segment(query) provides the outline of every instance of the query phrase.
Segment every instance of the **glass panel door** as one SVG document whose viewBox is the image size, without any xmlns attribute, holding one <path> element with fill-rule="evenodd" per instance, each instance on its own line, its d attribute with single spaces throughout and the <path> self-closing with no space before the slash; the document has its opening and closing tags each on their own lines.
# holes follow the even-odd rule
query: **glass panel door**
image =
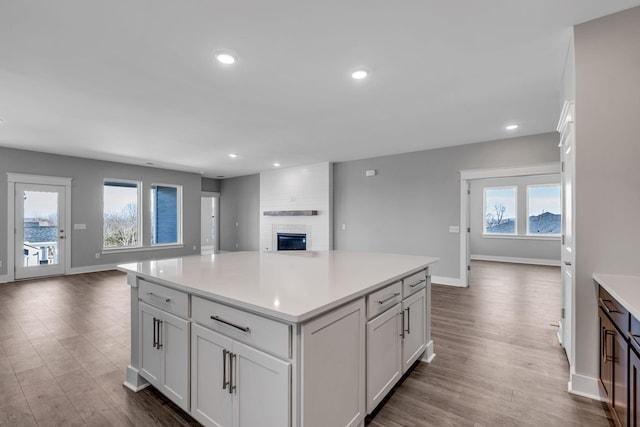
<svg viewBox="0 0 640 427">
<path fill-rule="evenodd" d="M 64 274 L 64 267 L 65 247 L 64 243 L 65 233 L 64 226 L 65 186 L 16 183 L 15 190 L 15 226 L 16 230 L 15 247 L 15 278 L 20 279 L 43 276 Z"/>
</svg>

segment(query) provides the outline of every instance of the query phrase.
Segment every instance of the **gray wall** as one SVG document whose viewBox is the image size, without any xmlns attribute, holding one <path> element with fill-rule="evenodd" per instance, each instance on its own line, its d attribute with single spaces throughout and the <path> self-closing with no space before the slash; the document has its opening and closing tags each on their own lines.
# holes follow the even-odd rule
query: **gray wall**
<svg viewBox="0 0 640 427">
<path fill-rule="evenodd" d="M 71 267 L 75 268 L 156 258 L 165 258 L 192 254 L 199 252 L 200 242 L 200 203 L 201 181 L 200 175 L 118 163 L 101 161 L 4 148 L 0 148 L 0 207 L 0 245 L 1 275 L 7 274 L 7 172 L 66 177 L 73 178 L 71 192 L 71 223 L 86 223 L 87 230 L 72 230 L 71 241 Z M 102 217 L 103 178 L 117 178 L 143 181 L 144 196 L 143 207 L 149 206 L 149 188 L 152 183 L 178 184 L 183 186 L 183 236 L 184 248 L 170 249 L 159 249 L 135 252 L 101 254 L 100 260 L 95 258 L 95 253 L 101 252 L 103 244 Z M 150 214 L 146 208 L 143 212 L 144 229 L 150 229 Z M 196 246 L 196 252 L 191 249 Z"/>
<path fill-rule="evenodd" d="M 535 237 L 483 237 L 484 215 L 483 207 L 484 203 L 484 187 L 511 186 L 517 186 L 517 195 L 518 199 L 517 210 L 517 219 L 518 235 L 526 235 L 527 229 L 526 197 L 527 185 L 544 184 L 560 184 L 560 174 L 555 175 L 545 175 L 492 179 L 477 180 L 471 181 L 470 212 L 470 247 L 471 255 L 490 256 L 490 257 L 523 258 L 558 261 L 558 266 L 560 259 L 560 241 L 559 237 L 549 240 L 542 240 Z"/>
<path fill-rule="evenodd" d="M 575 271 L 575 369 L 577 374 L 593 377 L 598 377 L 598 325 L 596 288 L 591 278 L 593 272 L 640 275 L 640 223 L 638 219 L 640 208 L 640 119 L 640 7 L 576 26 L 575 32 L 576 82 L 576 167 L 575 194 L 576 200 Z"/>
<path fill-rule="evenodd" d="M 251 175 L 221 180 L 220 193 L 220 222 L 219 239 L 221 251 L 257 251 L 259 246 L 259 227 L 260 214 L 259 209 L 260 199 L 259 195 L 260 187 L 260 175 Z"/>
<path fill-rule="evenodd" d="M 334 164 L 334 247 L 340 250 L 361 250 L 429 255 L 441 258 L 432 270 L 434 275 L 459 278 L 460 253 L 459 234 L 448 232 L 449 225 L 459 225 L 460 211 L 459 178 L 458 170 L 505 167 L 555 162 L 559 160 L 558 142 L 559 138 L 556 133 L 546 134 L 416 152 L 369 159 L 338 163 Z M 366 169 L 377 169 L 377 176 L 365 177 Z M 346 225 L 346 230 L 341 229 L 342 224 Z"/>
<path fill-rule="evenodd" d="M 222 181 L 218 179 L 208 178 L 203 177 L 201 180 L 202 185 L 201 186 L 202 191 L 213 192 L 220 192 L 221 182 Z"/>
</svg>

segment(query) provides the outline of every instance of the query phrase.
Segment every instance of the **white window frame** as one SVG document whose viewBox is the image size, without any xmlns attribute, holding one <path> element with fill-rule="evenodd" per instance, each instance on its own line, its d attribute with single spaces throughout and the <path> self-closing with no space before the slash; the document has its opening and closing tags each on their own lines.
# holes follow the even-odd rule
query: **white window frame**
<svg viewBox="0 0 640 427">
<path fill-rule="evenodd" d="M 546 237 L 550 238 L 555 237 L 561 237 L 561 231 L 555 234 L 545 233 L 544 234 L 538 233 L 531 233 L 530 230 L 529 218 L 530 214 L 529 209 L 529 202 L 530 198 L 529 191 L 530 188 L 551 187 L 559 187 L 560 191 L 562 191 L 561 183 L 548 183 L 544 184 L 531 184 L 526 186 L 526 196 L 525 194 L 526 202 L 526 211 L 525 215 L 526 221 L 526 236 L 531 237 Z M 562 200 L 559 201 L 562 203 Z"/>
<path fill-rule="evenodd" d="M 500 238 L 502 237 L 507 238 L 511 238 L 518 235 L 518 185 L 514 185 L 510 186 L 483 187 L 483 215 L 482 222 L 483 226 L 482 235 L 483 237 Z M 487 233 L 487 224 L 486 220 L 487 214 L 487 190 L 508 190 L 510 189 L 514 190 L 514 218 L 515 224 L 513 233 Z"/>
<path fill-rule="evenodd" d="M 149 189 L 150 203 L 149 201 L 150 217 L 150 234 L 149 238 L 151 247 L 161 247 L 183 245 L 183 197 L 182 192 L 183 186 L 181 185 L 161 183 L 152 183 Z M 152 209 L 154 205 L 152 201 L 153 188 L 158 186 L 163 187 L 171 187 L 177 189 L 177 241 L 173 243 L 153 243 L 153 235 L 154 231 L 153 214 Z"/>
<path fill-rule="evenodd" d="M 112 178 L 104 178 L 102 187 L 103 191 L 102 198 L 102 240 L 103 246 L 102 251 L 105 252 L 129 251 L 139 249 L 143 247 L 143 237 L 144 235 L 142 215 L 143 211 L 143 185 L 142 181 L 130 179 Z M 126 246 L 108 247 L 104 246 L 105 237 L 104 234 L 104 215 L 105 211 L 104 200 L 104 188 L 106 183 L 111 182 L 127 184 L 135 184 L 137 191 L 137 217 L 138 237 L 136 245 Z"/>
</svg>

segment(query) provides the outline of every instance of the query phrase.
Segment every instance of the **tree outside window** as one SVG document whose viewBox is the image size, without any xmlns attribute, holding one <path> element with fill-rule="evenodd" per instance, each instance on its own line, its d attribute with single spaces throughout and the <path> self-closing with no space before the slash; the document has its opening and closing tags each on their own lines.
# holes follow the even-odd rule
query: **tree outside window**
<svg viewBox="0 0 640 427">
<path fill-rule="evenodd" d="M 493 187 L 484 189 L 484 234 L 509 235 L 515 235 L 517 232 L 517 214 L 516 210 L 517 188 L 515 187 Z"/>
</svg>

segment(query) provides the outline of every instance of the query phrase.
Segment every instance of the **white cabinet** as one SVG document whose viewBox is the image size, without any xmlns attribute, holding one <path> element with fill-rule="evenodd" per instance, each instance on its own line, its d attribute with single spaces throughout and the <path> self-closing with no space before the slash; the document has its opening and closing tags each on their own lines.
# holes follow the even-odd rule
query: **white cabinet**
<svg viewBox="0 0 640 427">
<path fill-rule="evenodd" d="M 189 330 L 190 322 L 140 301 L 138 310 L 140 330 L 139 339 L 139 346 L 140 374 L 175 403 L 185 411 L 189 411 Z"/>
<path fill-rule="evenodd" d="M 364 424 L 365 408 L 365 331 L 366 319 L 364 298 L 360 298 L 302 325 L 302 383 L 301 398 L 302 402 L 301 425 L 306 427 L 347 426 L 356 426 Z"/>
<path fill-rule="evenodd" d="M 192 328 L 191 389 L 192 402 L 191 414 L 204 425 L 215 426 L 268 426 L 278 427 L 291 425 L 291 364 L 255 349 L 207 328 L 194 324 Z"/>
<path fill-rule="evenodd" d="M 395 306 L 367 323 L 367 413 L 371 413 L 385 397 L 402 375 L 402 330 L 401 319 L 402 315 L 401 304 L 396 304 Z"/>
<path fill-rule="evenodd" d="M 367 413 L 371 414 L 393 387 L 426 350 L 427 336 L 426 286 L 429 281 L 424 272 L 420 272 L 375 292 L 367 296 L 369 320 L 367 326 Z M 395 305 L 385 305 L 387 300 L 394 301 Z"/>
<path fill-rule="evenodd" d="M 402 373 L 405 373 L 413 364 L 422 355 L 426 348 L 426 289 L 422 290 L 403 300 L 402 305 L 403 326 L 404 328 L 402 344 Z"/>
</svg>

